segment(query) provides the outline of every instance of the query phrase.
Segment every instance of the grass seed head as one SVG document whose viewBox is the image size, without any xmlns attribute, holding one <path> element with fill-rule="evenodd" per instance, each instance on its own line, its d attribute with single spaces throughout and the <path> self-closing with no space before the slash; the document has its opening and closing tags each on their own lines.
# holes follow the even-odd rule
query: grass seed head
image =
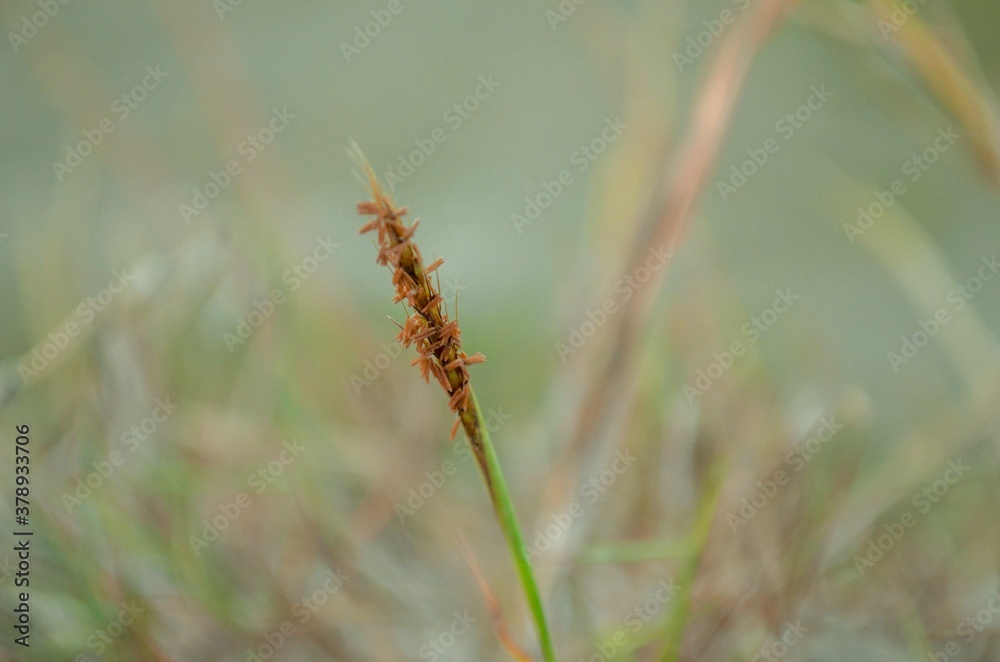
<svg viewBox="0 0 1000 662">
<path fill-rule="evenodd" d="M 444 262 L 439 258 L 425 268 L 419 249 L 412 240 L 419 221 L 407 225 L 403 219 L 408 213 L 407 207 L 397 207 L 381 186 L 371 166 L 356 147 L 352 154 L 365 174 L 372 192 L 372 200 L 357 203 L 358 215 L 374 217 L 359 229 L 362 234 L 375 232 L 378 250 L 377 263 L 391 268 L 396 302 L 403 302 L 410 311 L 396 338 L 405 347 L 415 346 L 419 356 L 410 364 L 418 367 L 426 383 L 432 374 L 449 395 L 449 407 L 458 417 L 452 431 L 452 437 L 461 422 L 471 440 L 478 439 L 478 420 L 472 409 L 467 366 L 487 360 L 482 354 L 467 355 L 461 348 L 461 335 L 457 320 L 449 320 L 443 299 L 430 276 Z"/>
</svg>

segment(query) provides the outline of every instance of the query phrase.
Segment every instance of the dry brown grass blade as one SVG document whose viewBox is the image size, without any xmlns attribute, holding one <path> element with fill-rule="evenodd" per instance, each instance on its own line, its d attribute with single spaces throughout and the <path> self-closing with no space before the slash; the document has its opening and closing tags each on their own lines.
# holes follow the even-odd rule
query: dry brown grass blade
<svg viewBox="0 0 1000 662">
<path fill-rule="evenodd" d="M 487 605 L 493 627 L 501 643 L 514 659 L 520 662 L 534 662 L 533 658 L 524 651 L 511 635 L 498 601 L 487 581 L 470 546 L 462 535 L 458 532 L 457 537 L 460 550 L 475 578 L 479 589 Z"/>
<path fill-rule="evenodd" d="M 643 264 L 651 247 L 658 247 L 668 254 L 672 253 L 681 240 L 716 161 L 753 59 L 782 17 L 798 0 L 764 0 L 723 39 L 694 105 L 690 129 L 676 156 L 669 165 L 662 184 L 648 206 L 628 260 L 628 271 L 634 270 Z M 646 328 L 651 304 L 667 270 L 663 269 L 623 305 L 615 331 L 610 336 L 612 345 L 598 377 L 592 381 L 581 406 L 569 444 L 562 450 L 555 466 L 565 467 L 547 486 L 540 517 L 559 510 L 576 488 L 580 468 L 586 464 L 582 457 L 603 425 L 604 418 L 613 410 L 612 401 L 625 393 L 633 354 L 642 329 Z"/>
<path fill-rule="evenodd" d="M 985 86 L 977 85 L 942 40 L 929 29 L 919 15 L 909 16 L 900 26 L 893 22 L 893 12 L 898 10 L 893 0 L 869 0 L 882 25 L 891 25 L 896 28 L 890 33 L 892 39 L 898 42 L 903 53 L 929 90 L 962 126 L 985 175 L 994 186 L 1000 186 L 1000 117 L 995 100 Z"/>
</svg>

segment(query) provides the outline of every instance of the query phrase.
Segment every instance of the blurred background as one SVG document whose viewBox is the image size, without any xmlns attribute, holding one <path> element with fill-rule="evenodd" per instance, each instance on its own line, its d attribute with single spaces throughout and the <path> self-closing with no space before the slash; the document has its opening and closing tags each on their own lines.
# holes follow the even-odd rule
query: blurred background
<svg viewBox="0 0 1000 662">
<path fill-rule="evenodd" d="M 31 530 L 30 588 L 17 587 L 17 535 L 3 537 L 0 655 L 9 660 L 517 660 L 501 633 L 541 660 L 510 558 L 464 440 L 448 441 L 452 418 L 441 390 L 424 384 L 394 339 L 403 312 L 354 207 L 369 194 L 344 151 L 356 140 L 397 202 L 422 219 L 416 239 L 427 261 L 442 256 L 441 290 L 460 315 L 465 350 L 489 357 L 470 371 L 516 502 L 561 660 L 1000 660 L 1000 533 L 997 448 L 1000 393 L 998 244 L 1000 5 L 994 2 L 737 0 L 681 2 L 570 0 L 506 5 L 378 0 L 355 4 L 240 0 L 95 4 L 65 0 L 3 2 L 0 258 L 1 513 L 8 531 Z M 16 426 L 29 426 L 30 523 L 15 524 Z M 30 590 L 30 648 L 15 643 L 20 591 Z"/>
</svg>

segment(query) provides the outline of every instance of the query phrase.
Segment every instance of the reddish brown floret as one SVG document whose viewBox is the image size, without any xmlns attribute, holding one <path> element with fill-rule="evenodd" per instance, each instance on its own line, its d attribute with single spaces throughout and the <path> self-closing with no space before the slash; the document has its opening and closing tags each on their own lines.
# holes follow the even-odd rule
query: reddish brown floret
<svg viewBox="0 0 1000 662">
<path fill-rule="evenodd" d="M 361 227 L 360 232 L 367 233 L 377 229 L 378 263 L 393 269 L 392 281 L 396 289 L 395 302 L 404 301 L 413 311 L 401 326 L 397 339 L 405 348 L 415 344 L 419 356 L 410 364 L 418 366 L 426 382 L 432 373 L 450 397 L 449 406 L 457 415 L 452 438 L 459 424 L 464 425 L 471 440 L 476 438 L 476 418 L 470 410 L 471 402 L 468 371 L 465 366 L 485 362 L 483 354 L 466 355 L 461 349 L 460 331 L 457 320 L 450 320 L 443 309 L 444 300 L 429 277 L 444 261 L 439 258 L 425 268 L 419 250 L 411 241 L 418 224 L 417 220 L 408 226 L 402 221 L 408 210 L 404 207 L 397 208 L 389 197 L 383 192 L 372 171 L 368 169 L 368 174 L 373 193 L 373 200 L 357 203 L 358 214 L 376 217 Z"/>
</svg>

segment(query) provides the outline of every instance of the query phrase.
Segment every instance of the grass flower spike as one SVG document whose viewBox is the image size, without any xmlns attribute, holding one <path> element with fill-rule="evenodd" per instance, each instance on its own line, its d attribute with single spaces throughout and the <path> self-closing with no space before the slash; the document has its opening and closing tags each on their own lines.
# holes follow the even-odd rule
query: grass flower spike
<svg viewBox="0 0 1000 662">
<path fill-rule="evenodd" d="M 457 320 L 449 319 L 440 290 L 432 281 L 432 275 L 444 261 L 439 259 L 427 266 L 412 238 L 420 221 L 407 225 L 404 219 L 408 212 L 405 207 L 397 207 L 381 186 L 373 170 L 355 144 L 350 153 L 364 172 L 372 192 L 372 199 L 357 204 L 358 214 L 372 218 L 359 230 L 362 234 L 376 232 L 378 250 L 377 263 L 391 268 L 396 302 L 403 302 L 408 311 L 397 338 L 404 347 L 414 346 L 418 354 L 411 364 L 419 367 L 422 376 L 428 384 L 432 375 L 449 396 L 449 407 L 457 416 L 451 431 L 453 437 L 460 424 L 465 432 L 480 470 L 515 566 L 534 621 L 542 654 L 546 662 L 555 662 L 555 656 L 539 593 L 510 495 L 484 419 L 470 384 L 468 366 L 486 361 L 482 354 L 467 355 L 461 348 L 461 335 Z"/>
<path fill-rule="evenodd" d="M 477 418 L 471 408 L 469 377 L 466 366 L 486 361 L 482 354 L 468 355 L 461 350 L 460 332 L 457 320 L 451 321 L 444 309 L 444 301 L 431 279 L 431 274 L 444 262 L 440 258 L 425 268 L 419 249 L 411 240 L 419 221 L 407 226 L 403 220 L 407 213 L 406 207 L 397 208 L 381 188 L 371 168 L 365 164 L 374 200 L 358 203 L 358 213 L 376 217 L 360 229 L 361 233 L 377 231 L 378 263 L 390 267 L 393 272 L 392 281 L 396 288 L 395 302 L 405 301 L 411 310 L 396 339 L 405 347 L 415 345 L 419 356 L 410 365 L 419 365 L 421 374 L 428 383 L 432 374 L 450 396 L 449 407 L 457 416 L 452 437 L 461 423 L 470 439 L 478 439 Z"/>
</svg>

